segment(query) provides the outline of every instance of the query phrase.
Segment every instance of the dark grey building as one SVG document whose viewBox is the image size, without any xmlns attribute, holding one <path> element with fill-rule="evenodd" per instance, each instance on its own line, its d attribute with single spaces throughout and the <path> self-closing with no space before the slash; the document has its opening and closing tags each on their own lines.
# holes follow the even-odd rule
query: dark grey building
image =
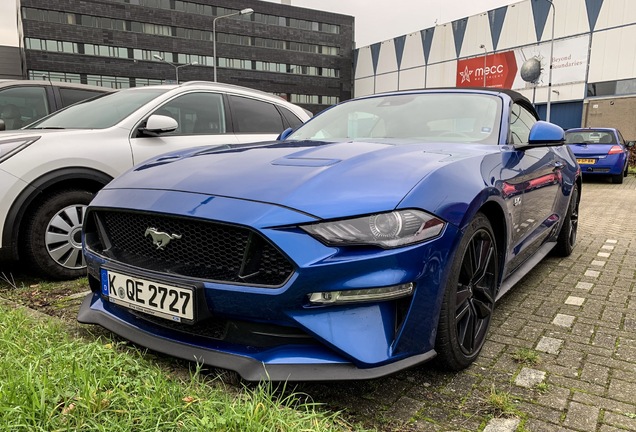
<svg viewBox="0 0 636 432">
<path fill-rule="evenodd" d="M 354 17 L 259 0 L 46 0 L 21 0 L 20 12 L 24 46 L 24 60 L 27 78 L 61 80 L 120 88 L 167 82 L 198 80 L 213 81 L 213 22 L 216 17 L 224 16 L 216 22 L 217 81 L 250 87 L 277 94 L 314 112 L 352 96 L 352 68 Z M 254 13 L 225 17 L 247 8 L 253 9 Z"/>
</svg>

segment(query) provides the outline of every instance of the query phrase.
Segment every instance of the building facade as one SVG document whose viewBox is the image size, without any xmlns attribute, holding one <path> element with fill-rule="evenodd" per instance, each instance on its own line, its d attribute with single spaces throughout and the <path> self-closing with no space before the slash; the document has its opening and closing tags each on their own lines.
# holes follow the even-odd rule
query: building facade
<svg viewBox="0 0 636 432">
<path fill-rule="evenodd" d="M 550 94 L 550 120 L 566 128 L 584 126 L 617 126 L 627 139 L 636 139 L 636 123 L 632 119 L 636 104 L 636 0 L 526 0 L 521 2 L 360 48 L 354 53 L 354 79 L 356 96 L 396 90 L 443 87 L 499 87 L 517 90 L 535 103 L 542 118 L 546 118 L 546 105 Z"/>
<path fill-rule="evenodd" d="M 354 18 L 349 16 L 256 0 L 95 0 L 20 0 L 18 11 L 21 24 L 24 71 L 25 78 L 60 80 L 121 88 L 176 81 L 213 80 L 213 39 L 216 38 L 217 76 L 219 82 L 241 85 L 277 94 L 314 112 L 352 96 L 352 63 Z M 247 8 L 253 9 L 254 13 L 226 17 Z M 213 21 L 218 17 L 216 28 L 213 33 Z"/>
</svg>

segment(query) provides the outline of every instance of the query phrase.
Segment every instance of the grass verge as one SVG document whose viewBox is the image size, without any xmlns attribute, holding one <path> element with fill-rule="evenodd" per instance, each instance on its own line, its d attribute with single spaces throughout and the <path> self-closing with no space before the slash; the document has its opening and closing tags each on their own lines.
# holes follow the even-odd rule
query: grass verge
<svg viewBox="0 0 636 432">
<path fill-rule="evenodd" d="M 196 370 L 191 372 L 187 378 L 173 376 L 141 354 L 130 350 L 119 352 L 117 344 L 107 340 L 85 341 L 72 338 L 66 332 L 66 328 L 58 321 L 37 319 L 18 308 L 0 304 L 0 424 L 4 430 L 19 431 L 56 431 L 63 430 L 108 431 L 348 431 L 352 428 L 335 413 L 322 412 L 302 394 L 288 392 L 263 384 L 241 391 L 229 390 L 217 382 L 212 382 Z"/>
</svg>

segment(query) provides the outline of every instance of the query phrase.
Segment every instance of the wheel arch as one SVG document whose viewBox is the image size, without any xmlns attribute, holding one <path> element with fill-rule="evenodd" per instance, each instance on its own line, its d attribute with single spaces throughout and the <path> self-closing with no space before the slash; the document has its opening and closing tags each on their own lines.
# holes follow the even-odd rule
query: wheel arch
<svg viewBox="0 0 636 432">
<path fill-rule="evenodd" d="M 508 232 L 507 229 L 507 222 L 503 208 L 497 203 L 493 201 L 487 201 L 480 207 L 478 211 L 485 215 L 489 221 L 494 234 L 498 253 L 499 285 L 501 282 L 505 268 L 506 248 Z"/>
<path fill-rule="evenodd" d="M 2 245 L 6 244 L 10 252 L 9 256 L 15 259 L 19 257 L 19 246 L 22 233 L 24 217 L 47 195 L 53 192 L 66 189 L 83 189 L 95 193 L 102 188 L 114 178 L 109 175 L 98 170 L 82 167 L 68 167 L 47 173 L 32 182 L 17 198 L 12 204 L 7 214 L 3 231 Z"/>
</svg>

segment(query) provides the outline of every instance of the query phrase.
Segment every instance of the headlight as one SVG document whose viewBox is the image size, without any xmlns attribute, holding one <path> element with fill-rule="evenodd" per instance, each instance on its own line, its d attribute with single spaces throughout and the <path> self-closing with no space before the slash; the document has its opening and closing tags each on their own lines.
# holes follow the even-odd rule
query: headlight
<svg viewBox="0 0 636 432">
<path fill-rule="evenodd" d="M 394 248 L 419 242 L 436 237 L 441 233 L 445 225 L 443 221 L 423 211 L 410 209 L 376 214 L 343 220 L 324 222 L 299 227 L 328 245 L 375 245 L 385 248 Z"/>
<path fill-rule="evenodd" d="M 27 137 L 29 138 L 24 138 L 2 141 L 0 141 L 0 163 L 27 147 L 31 144 L 39 139 L 41 137 Z"/>
</svg>

